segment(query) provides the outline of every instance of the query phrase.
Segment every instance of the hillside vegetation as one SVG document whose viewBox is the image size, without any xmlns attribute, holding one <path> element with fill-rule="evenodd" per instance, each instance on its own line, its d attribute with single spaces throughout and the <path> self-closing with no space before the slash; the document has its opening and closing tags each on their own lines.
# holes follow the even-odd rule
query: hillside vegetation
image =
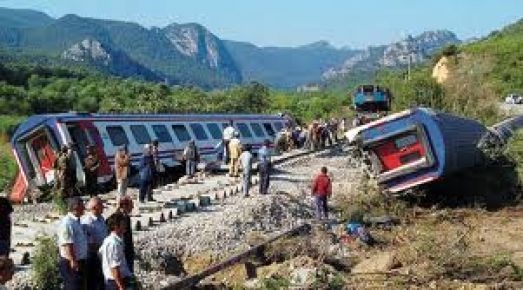
<svg viewBox="0 0 523 290">
<path fill-rule="evenodd" d="M 10 183 L 15 174 L 16 167 L 7 142 L 17 123 L 22 122 L 26 115 L 73 111 L 85 112 L 170 113 L 265 113 L 291 112 L 300 120 L 307 121 L 315 118 L 343 114 L 350 100 L 342 94 L 318 92 L 300 94 L 290 92 L 274 91 L 259 83 L 253 82 L 219 91 L 207 92 L 195 87 L 174 87 L 131 79 L 123 79 L 94 73 L 84 68 L 73 69 L 66 67 L 35 64 L 31 61 L 26 62 L 24 58 L 17 59 L 3 55 L 4 64 L 0 64 L 0 166 L 7 169 L 0 174 L 0 190 Z"/>
<path fill-rule="evenodd" d="M 452 45 L 443 49 L 433 57 L 433 65 L 442 57 L 446 57 L 449 74 L 448 79 L 439 85 L 431 76 L 433 67 L 429 64 L 415 68 L 412 73 L 409 81 L 405 72 L 391 71 L 378 73 L 377 82 L 390 88 L 394 94 L 395 109 L 399 110 L 414 105 L 425 105 L 449 112 L 473 118 L 489 124 L 499 119 L 497 105 L 507 93 L 523 93 L 523 20 L 519 21 L 476 42 L 458 46 Z"/>
</svg>

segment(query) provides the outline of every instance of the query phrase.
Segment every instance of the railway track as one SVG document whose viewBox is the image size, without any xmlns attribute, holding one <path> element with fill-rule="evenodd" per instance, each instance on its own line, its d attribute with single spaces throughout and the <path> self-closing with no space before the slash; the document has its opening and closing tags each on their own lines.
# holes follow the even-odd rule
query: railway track
<svg viewBox="0 0 523 290">
<path fill-rule="evenodd" d="M 138 232 L 143 231 L 148 232 L 178 218 L 190 218 L 190 214 L 196 214 L 204 208 L 212 204 L 219 203 L 225 204 L 228 197 L 239 195 L 242 190 L 241 179 L 230 178 L 223 174 L 212 175 L 201 172 L 195 179 L 187 180 L 182 178 L 176 183 L 169 184 L 153 190 L 156 201 L 136 206 L 131 216 L 134 230 Z M 34 248 L 36 238 L 41 235 L 54 235 L 56 224 L 60 218 L 58 214 L 44 212 L 41 207 L 35 207 L 36 211 L 30 219 L 16 221 L 13 226 L 13 246 L 15 251 L 12 255 L 16 264 L 21 265 L 22 256 L 26 253 L 31 254 Z M 332 150 L 329 148 L 321 151 L 296 150 L 273 157 L 273 163 L 276 168 L 287 166 L 292 166 L 293 162 Z M 107 205 L 103 215 L 110 215 L 116 208 L 116 195 L 114 191 L 100 196 Z M 253 188 L 258 184 L 258 177 L 253 175 Z M 22 267 L 23 271 L 29 267 Z M 30 207 L 35 205 L 26 205 Z M 136 195 L 136 192 L 131 194 Z"/>
</svg>

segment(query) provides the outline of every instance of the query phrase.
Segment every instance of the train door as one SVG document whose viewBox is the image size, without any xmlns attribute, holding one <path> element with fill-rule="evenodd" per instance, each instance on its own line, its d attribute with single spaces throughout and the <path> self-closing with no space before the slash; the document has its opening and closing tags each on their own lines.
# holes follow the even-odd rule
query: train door
<svg viewBox="0 0 523 290">
<path fill-rule="evenodd" d="M 381 181 L 387 180 L 395 177 L 413 172 L 421 168 L 432 166 L 434 161 L 431 149 L 425 134 L 423 128 L 418 127 L 399 133 L 391 135 L 370 145 L 372 152 L 379 162 L 373 162 L 373 166 Z"/>
<path fill-rule="evenodd" d="M 77 176 L 83 177 L 83 173 L 82 168 L 83 168 L 84 160 L 87 155 L 87 145 L 94 145 L 98 157 L 100 161 L 100 167 L 98 172 L 99 176 L 99 182 L 105 182 L 109 181 L 112 175 L 112 172 L 107 159 L 104 149 L 102 139 L 97 128 L 90 122 L 82 121 L 73 123 L 67 124 L 68 131 L 72 139 L 76 146 L 75 148 L 77 157 L 76 163 L 83 165 L 81 166 L 76 166 L 77 170 Z"/>
<path fill-rule="evenodd" d="M 54 169 L 53 165 L 57 157 L 50 140 L 46 130 L 42 130 L 40 134 L 30 140 L 28 144 L 31 149 L 29 154 L 30 158 L 34 159 L 33 162 L 35 168 L 36 174 L 37 179 L 39 184 L 44 184 L 49 183 L 54 180 Z"/>
</svg>

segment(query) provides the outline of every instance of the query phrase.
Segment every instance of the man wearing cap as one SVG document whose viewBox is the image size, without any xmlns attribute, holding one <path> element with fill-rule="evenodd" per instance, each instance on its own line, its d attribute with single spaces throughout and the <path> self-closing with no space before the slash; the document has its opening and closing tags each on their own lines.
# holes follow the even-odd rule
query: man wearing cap
<svg viewBox="0 0 523 290">
<path fill-rule="evenodd" d="M 98 256 L 98 250 L 108 233 L 108 229 L 104 218 L 102 215 L 104 207 L 102 200 L 98 197 L 92 197 L 88 204 L 89 212 L 81 218 L 81 222 L 84 227 L 84 230 L 87 235 L 88 241 L 88 256 L 87 263 L 88 267 L 86 272 L 87 276 L 88 289 L 98 290 L 99 289 L 103 290 L 103 282 L 102 284 L 103 277 L 100 260 Z"/>
<path fill-rule="evenodd" d="M 64 289 L 70 290 L 87 289 L 86 273 L 86 261 L 88 253 L 88 244 L 87 237 L 80 222 L 80 218 L 84 212 L 84 205 L 82 200 L 78 197 L 73 197 L 68 202 L 68 213 L 60 222 L 57 234 L 58 238 L 59 253 L 60 257 L 59 264 L 59 271 L 64 283 Z"/>
<path fill-rule="evenodd" d="M 98 184 L 98 170 L 100 163 L 94 147 L 93 145 L 87 145 L 87 155 L 84 160 L 85 183 L 86 193 L 91 197 L 95 196 L 99 193 Z"/>
<path fill-rule="evenodd" d="M 239 134 L 236 130 L 233 135 L 234 137 L 230 140 L 229 145 L 230 162 L 229 165 L 229 176 L 234 177 L 238 177 L 239 175 L 239 158 L 242 151 L 241 147 L 241 143 L 239 138 Z"/>
<path fill-rule="evenodd" d="M 127 190 L 130 166 L 130 157 L 126 145 L 122 145 L 118 150 L 115 157 L 115 172 L 117 184 L 117 191 L 120 198 L 124 196 Z"/>
</svg>

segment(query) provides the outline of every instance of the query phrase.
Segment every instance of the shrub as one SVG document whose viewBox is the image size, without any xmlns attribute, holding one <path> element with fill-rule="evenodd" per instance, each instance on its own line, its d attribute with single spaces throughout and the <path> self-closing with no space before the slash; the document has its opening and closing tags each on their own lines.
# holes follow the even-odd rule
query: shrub
<svg viewBox="0 0 523 290">
<path fill-rule="evenodd" d="M 32 281 L 36 289 L 56 290 L 61 289 L 60 287 L 61 281 L 58 268 L 58 260 L 59 260 L 57 243 L 54 237 L 44 236 L 38 238 L 32 261 Z"/>
</svg>

